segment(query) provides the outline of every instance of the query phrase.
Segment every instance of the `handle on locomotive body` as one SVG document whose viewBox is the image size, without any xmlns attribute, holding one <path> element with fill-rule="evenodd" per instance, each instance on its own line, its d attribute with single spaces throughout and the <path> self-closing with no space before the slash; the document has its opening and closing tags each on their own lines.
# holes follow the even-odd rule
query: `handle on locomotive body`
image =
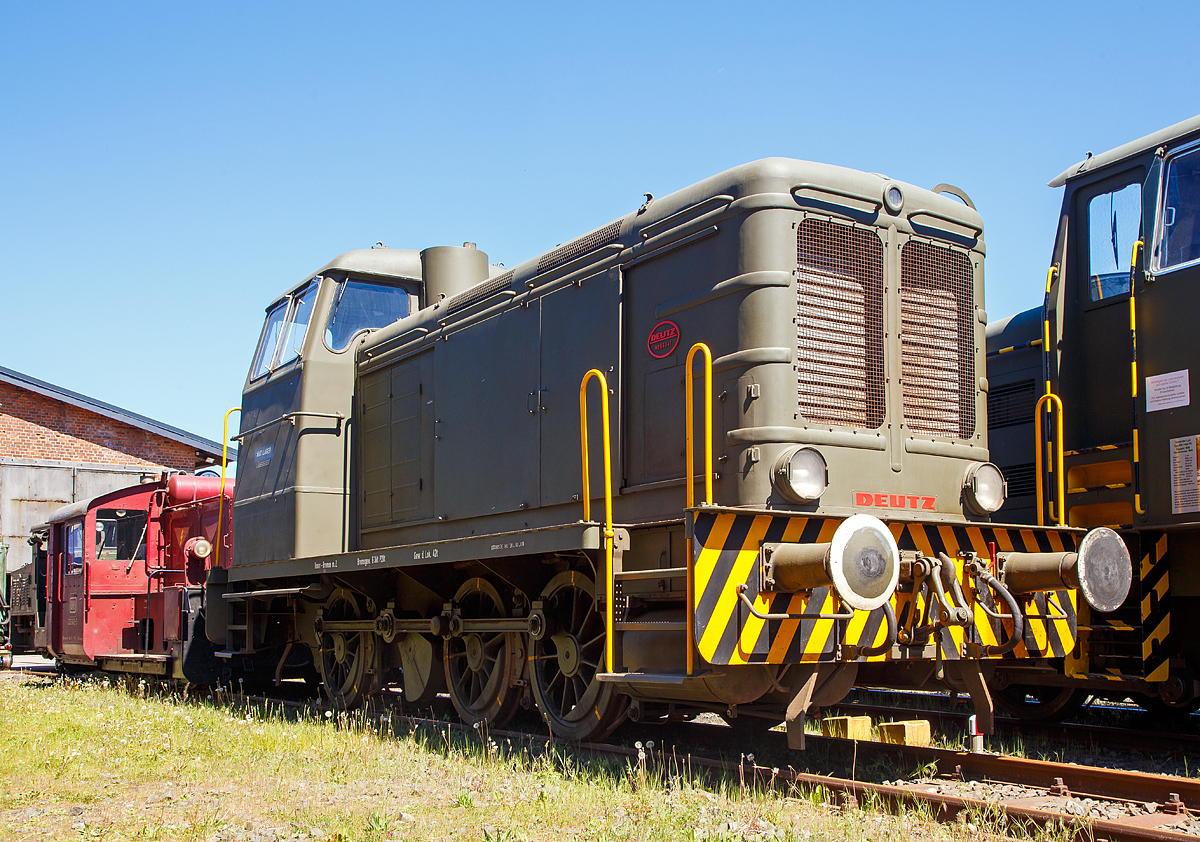
<svg viewBox="0 0 1200 842">
<path fill-rule="evenodd" d="M 686 444 L 686 504 L 688 509 L 694 508 L 694 479 L 693 475 L 694 457 L 693 358 L 698 350 L 704 355 L 705 396 L 705 505 L 712 505 L 713 499 L 712 479 L 713 475 L 712 460 L 712 356 L 710 348 L 704 343 L 698 342 L 691 347 L 687 356 L 685 368 Z M 692 543 L 688 541 L 688 561 L 686 571 L 686 647 L 686 671 L 689 676 L 694 673 L 695 632 L 694 625 L 694 564 Z"/>
<path fill-rule="evenodd" d="M 1050 516 L 1061 525 L 1066 525 L 1065 510 L 1065 464 L 1063 442 L 1063 407 L 1061 399 L 1052 392 L 1048 392 L 1038 400 L 1035 409 L 1035 470 L 1037 478 L 1036 492 L 1038 525 L 1045 526 L 1045 511 L 1043 483 L 1043 428 L 1041 413 L 1044 404 L 1053 404 L 1057 410 L 1056 415 L 1055 460 L 1056 464 L 1051 470 L 1056 473 L 1056 483 L 1057 517 L 1053 502 L 1050 503 Z M 1047 412 L 1051 411 L 1047 405 Z"/>
<path fill-rule="evenodd" d="M 603 373 L 597 369 L 591 369 L 585 374 L 580 387 L 580 411 L 584 520 L 591 522 L 591 506 L 587 421 L 587 402 L 586 393 L 588 382 L 594 378 L 599 381 L 601 392 L 602 420 L 604 428 L 603 443 L 605 494 L 605 525 L 604 529 L 606 600 L 605 616 L 606 622 L 606 671 L 612 673 L 614 656 L 613 619 L 615 584 L 613 565 L 613 546 L 614 534 L 612 512 L 611 473 L 611 459 L 609 433 L 610 421 L 607 381 Z"/>
<path fill-rule="evenodd" d="M 218 517 L 216 537 L 212 559 L 211 567 L 219 567 L 219 550 L 223 543 L 222 536 L 223 506 L 225 495 L 228 447 L 228 425 L 229 417 L 234 411 L 241 413 L 241 406 L 228 409 L 224 416 L 222 452 L 221 479 L 218 500 Z"/>
<path fill-rule="evenodd" d="M 1144 240 L 1138 239 L 1133 245 L 1131 257 L 1129 302 L 1129 325 L 1131 349 L 1131 382 L 1133 417 L 1132 433 L 1133 449 L 1132 467 L 1134 490 L 1134 510 L 1139 515 L 1146 515 L 1146 510 L 1142 507 L 1140 491 L 1140 464 L 1138 418 L 1138 400 L 1139 386 L 1136 337 L 1136 274 L 1138 253 L 1144 249 Z"/>
</svg>

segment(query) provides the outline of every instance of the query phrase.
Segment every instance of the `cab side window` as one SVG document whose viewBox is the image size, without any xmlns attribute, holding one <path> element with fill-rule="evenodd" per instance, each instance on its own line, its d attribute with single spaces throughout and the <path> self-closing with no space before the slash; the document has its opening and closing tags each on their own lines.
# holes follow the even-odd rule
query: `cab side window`
<svg viewBox="0 0 1200 842">
<path fill-rule="evenodd" d="M 1126 294 L 1130 291 L 1131 263 L 1134 243 L 1139 239 L 1141 218 L 1141 185 L 1135 182 L 1091 198 L 1087 205 L 1088 245 L 1089 259 L 1088 280 L 1089 300 L 1095 302 Z"/>
<path fill-rule="evenodd" d="M 1155 249 L 1156 269 L 1167 269 L 1200 259 L 1200 150 L 1194 150 L 1168 160 L 1164 183 L 1162 212 L 1160 218 L 1159 239 Z"/>
<path fill-rule="evenodd" d="M 96 539 L 95 556 L 97 560 L 144 560 L 146 549 L 147 512 L 111 509 L 99 509 L 96 514 Z"/>
<path fill-rule="evenodd" d="M 84 561 L 83 557 L 84 553 L 83 526 L 82 521 L 77 521 L 68 525 L 66 533 L 66 556 L 64 561 L 65 567 L 64 572 L 68 575 L 82 573 Z"/>
</svg>

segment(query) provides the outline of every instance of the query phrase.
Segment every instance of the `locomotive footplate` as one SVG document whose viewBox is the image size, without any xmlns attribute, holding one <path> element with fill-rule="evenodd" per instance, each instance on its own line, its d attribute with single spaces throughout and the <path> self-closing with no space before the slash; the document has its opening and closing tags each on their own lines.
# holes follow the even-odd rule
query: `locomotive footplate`
<svg viewBox="0 0 1200 842">
<path fill-rule="evenodd" d="M 1027 593 L 1014 593 L 1003 585 L 998 562 L 1008 558 L 1074 557 L 1084 530 L 902 520 L 877 522 L 890 535 L 899 557 L 890 561 L 882 538 L 878 550 L 853 538 L 839 547 L 837 538 L 851 518 L 795 515 L 705 507 L 689 510 L 686 525 L 694 564 L 694 633 L 699 655 L 710 665 L 781 664 L 1062 657 L 1075 647 L 1077 590 L 1062 583 Z M 863 603 L 872 576 L 882 577 L 896 564 L 894 591 L 876 604 Z M 784 548 L 800 563 L 788 584 L 772 555 Z M 822 581 L 820 569 L 834 571 Z M 815 576 L 805 590 L 805 576 Z"/>
<path fill-rule="evenodd" d="M 289 577 L 408 567 L 434 563 L 444 563 L 558 552 L 579 549 L 601 549 L 602 526 L 596 523 L 576 522 L 531 529 L 401 545 L 305 558 L 235 565 L 229 568 L 229 581 L 271 580 Z M 627 530 L 617 529 L 615 541 L 618 548 L 628 548 L 629 538 Z"/>
</svg>

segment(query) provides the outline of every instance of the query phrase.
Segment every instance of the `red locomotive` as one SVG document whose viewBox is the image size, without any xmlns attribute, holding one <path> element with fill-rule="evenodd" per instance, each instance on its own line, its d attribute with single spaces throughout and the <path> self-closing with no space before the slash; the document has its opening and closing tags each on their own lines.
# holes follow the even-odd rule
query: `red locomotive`
<svg viewBox="0 0 1200 842">
<path fill-rule="evenodd" d="M 202 599 L 207 569 L 229 558 L 232 537 L 231 508 L 234 480 L 206 476 L 172 475 L 62 507 L 33 532 L 36 560 L 28 574 L 38 605 L 34 647 L 68 670 L 98 668 L 117 672 L 156 675 L 202 684 L 217 682 L 223 669 L 205 635 Z"/>
</svg>

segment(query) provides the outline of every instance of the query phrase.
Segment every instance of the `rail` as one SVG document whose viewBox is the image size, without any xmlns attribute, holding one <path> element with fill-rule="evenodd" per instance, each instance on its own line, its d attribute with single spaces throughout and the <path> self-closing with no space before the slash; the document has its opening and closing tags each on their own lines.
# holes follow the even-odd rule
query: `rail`
<svg viewBox="0 0 1200 842">
<path fill-rule="evenodd" d="M 1050 413 L 1049 404 L 1053 403 L 1057 407 L 1055 441 L 1057 458 L 1056 463 L 1057 517 L 1054 502 L 1049 503 L 1050 517 L 1061 525 L 1065 525 L 1065 482 L 1063 440 L 1063 408 L 1061 400 L 1056 394 L 1049 392 L 1039 399 L 1035 407 L 1035 470 L 1037 477 L 1037 513 L 1039 526 L 1045 526 L 1045 513 L 1043 479 L 1043 425 L 1040 415 L 1043 405 L 1047 406 L 1046 412 Z"/>
<path fill-rule="evenodd" d="M 1133 421 L 1132 429 L 1133 449 L 1133 466 L 1134 504 L 1135 512 L 1139 515 L 1147 514 L 1141 505 L 1140 490 L 1140 464 L 1138 418 L 1138 397 L 1139 387 L 1136 336 L 1136 274 L 1138 253 L 1144 248 L 1144 240 L 1138 239 L 1133 245 L 1131 257 L 1129 307 L 1129 325 L 1131 349 L 1131 381 Z"/>
<path fill-rule="evenodd" d="M 687 355 L 685 369 L 686 443 L 686 502 L 688 510 L 694 507 L 694 416 L 693 359 L 699 350 L 704 358 L 705 394 L 705 505 L 713 505 L 712 430 L 712 350 L 704 343 L 698 342 L 692 346 Z M 694 674 L 694 655 L 696 647 L 694 622 L 695 602 L 693 543 L 689 541 L 686 580 L 686 647 L 686 673 L 690 676 Z"/>
<path fill-rule="evenodd" d="M 587 385 L 592 378 L 599 380 L 601 391 L 602 418 L 604 429 L 603 445 L 605 490 L 605 526 L 604 530 L 606 599 L 605 615 L 606 625 L 606 671 L 612 673 L 614 666 L 614 623 L 613 619 L 615 584 L 613 565 L 613 543 L 615 534 L 613 528 L 611 478 L 611 459 L 609 435 L 610 423 L 607 381 L 603 373 L 597 369 L 591 369 L 584 375 L 579 392 L 583 490 L 584 521 L 591 522 L 591 507 L 589 453 L 589 445 L 587 427 Z"/>
<path fill-rule="evenodd" d="M 224 415 L 222 449 L 221 478 L 219 491 L 217 532 L 213 556 L 212 567 L 219 567 L 219 554 L 223 539 L 222 525 L 223 521 L 223 504 L 225 497 L 225 493 L 227 470 L 228 444 L 228 425 L 229 417 L 234 411 L 241 413 L 241 406 L 229 409 Z"/>
<path fill-rule="evenodd" d="M 240 441 L 253 434 L 284 422 L 289 422 L 294 426 L 298 417 L 309 417 L 335 419 L 338 423 L 337 427 L 340 433 L 341 423 L 346 419 L 342 413 L 329 413 L 306 411 L 294 411 L 285 414 L 278 418 L 252 428 L 233 437 L 233 441 Z"/>
</svg>

